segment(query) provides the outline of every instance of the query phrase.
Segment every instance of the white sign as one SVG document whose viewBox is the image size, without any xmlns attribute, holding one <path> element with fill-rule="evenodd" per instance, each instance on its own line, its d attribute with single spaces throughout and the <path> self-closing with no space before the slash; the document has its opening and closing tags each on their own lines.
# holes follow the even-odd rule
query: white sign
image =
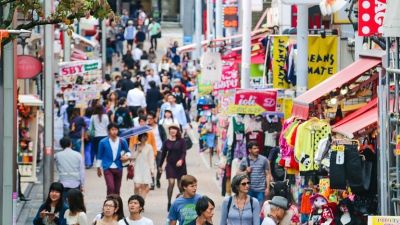
<svg viewBox="0 0 400 225">
<path fill-rule="evenodd" d="M 258 12 L 263 11 L 263 0 L 251 0 L 251 7 L 252 11 L 256 11 Z"/>
<path fill-rule="evenodd" d="M 59 63 L 59 75 L 64 76 L 68 75 L 83 74 L 94 70 L 98 70 L 101 69 L 102 64 L 100 59 L 96 60 L 85 60 L 81 61 L 65 62 Z"/>
<path fill-rule="evenodd" d="M 216 82 L 221 80 L 222 72 L 222 62 L 220 54 L 221 53 L 207 52 L 203 54 L 201 66 L 202 66 L 202 81 L 205 82 Z"/>
</svg>

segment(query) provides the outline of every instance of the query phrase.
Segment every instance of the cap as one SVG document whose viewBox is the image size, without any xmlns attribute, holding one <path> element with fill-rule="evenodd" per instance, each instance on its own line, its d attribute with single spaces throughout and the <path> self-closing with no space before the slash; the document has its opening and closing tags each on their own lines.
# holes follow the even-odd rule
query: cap
<svg viewBox="0 0 400 225">
<path fill-rule="evenodd" d="M 268 202 L 272 205 L 274 205 L 285 210 L 289 209 L 288 208 L 288 201 L 285 197 L 279 196 L 274 196 L 270 202 Z"/>
</svg>

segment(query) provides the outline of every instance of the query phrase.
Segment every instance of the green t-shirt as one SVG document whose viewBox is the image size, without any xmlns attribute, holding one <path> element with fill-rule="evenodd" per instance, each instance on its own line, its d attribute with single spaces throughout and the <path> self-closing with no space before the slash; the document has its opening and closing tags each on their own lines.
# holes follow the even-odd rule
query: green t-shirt
<svg viewBox="0 0 400 225">
<path fill-rule="evenodd" d="M 156 22 L 157 23 L 151 23 L 149 26 L 149 30 L 150 36 L 158 34 L 158 30 L 161 30 L 161 28 L 160 24 Z"/>
</svg>

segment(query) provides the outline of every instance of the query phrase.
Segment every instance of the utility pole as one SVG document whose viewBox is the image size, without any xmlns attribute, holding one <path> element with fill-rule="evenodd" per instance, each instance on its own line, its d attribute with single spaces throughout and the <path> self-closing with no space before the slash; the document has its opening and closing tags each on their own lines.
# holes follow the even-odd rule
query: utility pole
<svg viewBox="0 0 400 225">
<path fill-rule="evenodd" d="M 71 58 L 71 38 L 68 34 L 67 30 L 67 26 L 64 26 L 63 33 L 63 41 L 64 45 L 63 56 L 64 62 L 69 62 Z"/>
<path fill-rule="evenodd" d="M 242 13 L 243 17 L 242 24 L 242 53 L 241 76 L 241 88 L 245 89 L 250 87 L 250 73 L 251 51 L 251 33 L 252 17 L 251 4 L 251 0 L 242 0 L 242 8 L 243 12 Z"/>
<path fill-rule="evenodd" d="M 106 58 L 107 48 L 106 43 L 106 38 L 107 33 L 106 29 L 106 23 L 105 19 L 102 19 L 101 22 L 101 42 L 102 60 L 102 65 L 103 77 L 105 76 L 107 69 Z"/>
<path fill-rule="evenodd" d="M 223 24 L 222 7 L 222 0 L 216 0 L 215 5 L 216 5 L 215 9 L 216 13 L 215 28 L 216 26 L 216 38 L 220 38 L 223 37 L 223 30 L 222 26 Z"/>
<path fill-rule="evenodd" d="M 296 68 L 296 72 L 297 76 L 296 81 L 296 88 L 297 96 L 305 92 L 306 92 L 308 84 L 308 5 L 297 5 L 298 10 L 297 15 L 297 54 L 297 62 L 298 66 Z"/>
<path fill-rule="evenodd" d="M 199 60 L 201 56 L 201 45 L 202 37 L 201 39 L 202 33 L 202 1 L 200 0 L 195 0 L 195 38 L 196 44 L 195 59 Z"/>
<path fill-rule="evenodd" d="M 45 25 L 44 32 L 45 64 L 44 68 L 45 82 L 45 100 L 44 98 L 45 106 L 44 122 L 45 124 L 44 129 L 45 133 L 44 144 L 45 148 L 43 153 L 43 200 L 46 200 L 50 185 L 54 179 L 54 163 L 53 128 L 53 102 L 54 80 L 53 66 L 54 60 L 53 46 L 54 38 L 54 25 L 49 24 Z M 44 0 L 44 8 L 45 18 L 49 17 L 52 12 L 53 4 L 53 0 Z"/>
</svg>

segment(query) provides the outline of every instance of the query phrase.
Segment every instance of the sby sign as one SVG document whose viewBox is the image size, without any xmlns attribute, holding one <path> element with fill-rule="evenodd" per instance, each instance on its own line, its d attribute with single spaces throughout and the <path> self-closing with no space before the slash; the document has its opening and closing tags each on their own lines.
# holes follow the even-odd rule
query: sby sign
<svg viewBox="0 0 400 225">
<path fill-rule="evenodd" d="M 59 74 L 62 76 L 81 74 L 95 70 L 101 69 L 101 61 L 99 60 L 84 60 L 84 61 L 64 62 L 59 64 Z"/>
</svg>

